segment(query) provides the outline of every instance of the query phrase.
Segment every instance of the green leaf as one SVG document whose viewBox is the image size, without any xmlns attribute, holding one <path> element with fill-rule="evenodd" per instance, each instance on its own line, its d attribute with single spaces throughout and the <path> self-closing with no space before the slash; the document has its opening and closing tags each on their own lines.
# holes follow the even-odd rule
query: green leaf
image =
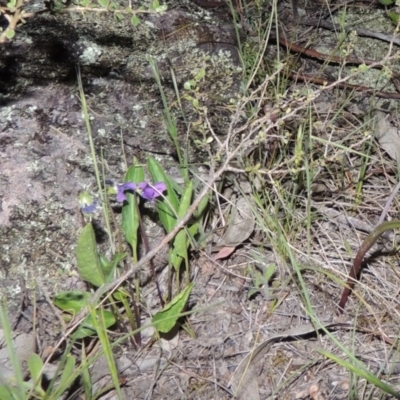
<svg viewBox="0 0 400 400">
<path fill-rule="evenodd" d="M 199 223 L 195 223 L 190 227 L 186 230 L 182 229 L 175 237 L 173 245 L 173 249 L 170 255 L 170 261 L 174 268 L 177 273 L 183 260 L 187 260 L 185 261 L 188 262 L 188 257 L 187 250 L 190 244 L 190 239 L 189 241 L 188 233 L 192 237 L 198 233 Z"/>
<path fill-rule="evenodd" d="M 276 270 L 276 265 L 274 264 L 269 264 L 264 272 L 264 278 L 266 283 L 269 283 L 270 280 L 274 274 Z"/>
<path fill-rule="evenodd" d="M 118 22 L 119 22 L 123 21 L 124 17 L 123 14 L 122 14 L 115 12 L 113 15 L 115 20 Z"/>
<path fill-rule="evenodd" d="M 207 196 L 204 196 L 194 213 L 193 216 L 196 220 L 197 219 L 201 218 L 204 212 L 208 205 L 209 199 L 209 195 L 205 195 Z"/>
<path fill-rule="evenodd" d="M 5 400 L 14 400 L 18 397 L 14 397 L 12 393 L 9 388 L 5 385 L 0 385 L 0 399 Z"/>
<path fill-rule="evenodd" d="M 182 230 L 175 236 L 173 244 L 173 248 L 169 256 L 169 260 L 176 272 L 178 272 L 183 260 L 187 258 L 185 253 L 187 253 L 187 236 L 186 231 Z"/>
<path fill-rule="evenodd" d="M 262 274 L 259 270 L 252 266 L 249 267 L 249 272 L 252 278 L 252 282 L 254 287 L 249 290 L 247 294 L 249 300 L 254 294 L 259 293 L 267 297 L 268 297 L 269 290 L 268 283 L 270 279 L 275 271 L 275 264 L 270 264 Z"/>
<path fill-rule="evenodd" d="M 160 164 L 153 158 L 149 157 L 147 162 L 149 171 L 150 174 L 154 183 L 159 182 L 165 182 L 167 189 L 167 193 L 165 194 L 165 198 L 157 202 L 157 207 L 159 216 L 162 224 L 167 233 L 171 232 L 175 226 L 177 222 L 176 214 L 179 208 L 179 201 L 177 196 L 173 188 L 173 185 L 170 178 L 165 174 Z"/>
<path fill-rule="evenodd" d="M 66 291 L 60 293 L 55 296 L 54 300 L 54 304 L 59 308 L 64 311 L 72 314 L 76 314 L 80 312 L 87 304 L 90 297 L 90 292 L 72 291 Z"/>
<path fill-rule="evenodd" d="M 195 89 L 197 85 L 197 84 L 196 80 L 193 79 L 189 81 L 189 88 L 191 89 Z"/>
<path fill-rule="evenodd" d="M 137 15 L 133 15 L 131 18 L 131 23 L 133 26 L 134 27 L 138 26 L 140 24 L 140 20 L 138 16 Z"/>
<path fill-rule="evenodd" d="M 199 72 L 198 72 L 194 78 L 194 79 L 198 82 L 204 78 L 205 76 L 205 68 L 201 68 Z"/>
<path fill-rule="evenodd" d="M 129 168 L 125 175 L 125 182 L 133 182 L 138 183 L 144 181 L 144 170 L 136 158 L 135 157 L 132 164 Z"/>
<path fill-rule="evenodd" d="M 74 334 L 74 339 L 82 339 L 86 337 L 96 335 L 97 333 L 96 329 L 94 324 L 92 315 L 88 315 Z M 96 310 L 96 314 L 97 318 L 102 318 L 101 313 L 103 313 L 105 328 L 108 328 L 115 324 L 116 320 L 114 315 L 111 311 L 106 311 Z"/>
<path fill-rule="evenodd" d="M 177 272 L 181 264 L 182 260 L 187 260 L 188 255 L 187 251 L 189 244 L 189 239 L 186 232 L 183 228 L 176 236 L 173 243 L 173 250 L 171 256 L 171 262 L 174 267 Z M 190 206 L 192 201 L 193 191 L 193 183 L 191 180 L 186 187 L 181 199 L 178 212 L 178 215 L 181 219 L 185 216 Z"/>
<path fill-rule="evenodd" d="M 35 390 L 38 395 L 43 396 L 46 395 L 41 386 L 43 371 L 43 363 L 41 359 L 37 354 L 33 353 L 34 354 L 31 354 L 28 360 L 28 368 L 30 372 L 33 381 L 36 385 Z"/>
<path fill-rule="evenodd" d="M 101 265 L 105 278 L 105 280 L 107 283 L 112 281 L 114 278 L 114 272 L 116 268 L 120 261 L 121 261 L 126 257 L 126 253 L 116 253 L 115 255 L 114 253 L 112 260 L 108 261 L 106 258 L 101 255 L 99 255 Z"/>
<path fill-rule="evenodd" d="M 399 22 L 400 16 L 399 14 L 393 11 L 389 11 L 388 10 L 387 15 L 391 20 L 395 26 L 397 26 Z"/>
<path fill-rule="evenodd" d="M 37 382 L 40 382 L 43 372 L 43 362 L 39 356 L 33 352 L 28 359 L 28 366 L 31 376 L 32 379 Z"/>
<path fill-rule="evenodd" d="M 107 0 L 98 0 L 98 2 L 102 8 L 103 6 L 105 9 L 108 5 L 109 1 Z"/>
<path fill-rule="evenodd" d="M 93 285 L 98 287 L 105 283 L 105 279 L 97 250 L 95 235 L 92 224 L 88 223 L 83 229 L 78 240 L 76 252 L 77 260 L 77 268 L 81 278 Z"/>
<path fill-rule="evenodd" d="M 81 398 L 88 399 L 92 398 L 92 390 L 93 384 L 91 376 L 89 369 L 90 364 L 89 364 L 86 353 L 84 347 L 82 350 L 81 372 L 80 377 L 81 375 L 81 380 L 84 391 L 84 395 L 83 393 Z"/>
<path fill-rule="evenodd" d="M 180 315 L 186 304 L 191 291 L 194 286 L 194 283 L 191 283 L 179 294 L 169 303 L 164 306 L 163 310 L 155 314 L 152 319 L 154 326 L 159 332 L 166 333 L 170 331 L 175 325 L 177 321 L 181 315 Z"/>
<path fill-rule="evenodd" d="M 159 13 L 165 12 L 167 9 L 167 5 L 163 4 L 165 5 L 162 5 L 156 8 L 155 9 L 156 12 Z"/>
<path fill-rule="evenodd" d="M 24 392 L 27 387 L 25 384 L 22 371 L 22 366 L 20 360 L 15 351 L 11 351 L 14 349 L 14 342 L 12 332 L 12 330 L 8 316 L 7 304 L 7 300 L 4 296 L 0 302 L 0 325 L 3 335 L 1 347 L 7 349 L 6 355 L 3 355 L 0 363 L 1 370 L 0 381 L 1 383 L 10 384 L 9 388 L 11 392 L 15 397 L 13 398 L 25 400 Z M 7 357 L 7 352 L 11 366 L 3 366 L 4 359 L 3 357 Z"/>
<path fill-rule="evenodd" d="M 137 204 L 134 203 L 140 201 L 137 195 L 130 193 L 126 193 L 127 200 L 122 209 L 122 230 L 124 234 L 124 239 L 128 242 L 132 249 L 134 258 L 134 262 L 138 262 L 137 250 L 138 252 L 138 231 L 140 219 L 139 218 Z M 139 166 L 137 160 L 134 160 L 134 164 L 129 168 L 125 176 L 125 182 L 131 182 L 138 183 L 144 181 L 144 172 L 143 167 Z"/>
<path fill-rule="evenodd" d="M 385 5 L 383 6 L 388 6 L 394 4 L 395 1 L 393 0 L 378 0 L 380 4 Z"/>
<path fill-rule="evenodd" d="M 248 299 L 252 299 L 250 298 L 255 294 L 259 293 L 260 291 L 261 290 L 257 288 L 253 288 L 249 290 L 247 294 Z"/>
<path fill-rule="evenodd" d="M 75 363 L 75 359 L 72 355 L 68 355 L 63 369 L 63 372 L 56 387 L 56 391 L 51 398 L 55 399 L 59 399 L 66 390 L 71 386 L 73 382 L 76 378 L 77 373 L 74 373 Z"/>
<path fill-rule="evenodd" d="M 193 183 L 191 180 L 187 185 L 184 192 L 181 197 L 179 206 L 178 213 L 179 218 L 183 218 L 186 214 L 190 206 L 192 201 L 193 191 Z"/>
<path fill-rule="evenodd" d="M 125 290 L 120 288 L 115 292 L 114 292 L 112 296 L 117 300 L 120 301 L 122 301 L 130 297 L 125 291 Z"/>
<path fill-rule="evenodd" d="M 103 255 L 99 254 L 99 258 L 101 267 L 103 271 L 103 272 L 111 268 L 110 267 L 111 262 L 106 259 Z"/>
<path fill-rule="evenodd" d="M 15 35 L 15 30 L 10 28 L 7 28 L 6 32 L 6 36 L 8 39 L 12 39 Z"/>
</svg>

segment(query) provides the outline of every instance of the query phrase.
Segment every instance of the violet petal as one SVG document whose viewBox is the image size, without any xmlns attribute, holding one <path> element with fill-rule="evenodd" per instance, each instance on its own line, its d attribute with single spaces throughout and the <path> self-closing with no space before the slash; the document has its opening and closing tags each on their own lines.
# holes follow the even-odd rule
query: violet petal
<svg viewBox="0 0 400 400">
<path fill-rule="evenodd" d="M 98 202 L 96 201 L 91 204 L 86 204 L 82 206 L 81 207 L 81 211 L 88 214 L 94 213 L 98 205 Z"/>
<path fill-rule="evenodd" d="M 127 182 L 125 183 L 117 186 L 117 201 L 120 202 L 124 202 L 126 199 L 125 191 L 134 191 L 136 190 L 138 186 L 135 183 L 131 182 Z"/>
<path fill-rule="evenodd" d="M 142 191 L 141 196 L 145 199 L 150 201 L 154 201 L 155 199 L 156 198 L 160 196 L 162 192 L 166 190 L 166 186 L 164 182 L 159 182 L 152 185 L 147 185 L 147 187 Z"/>
</svg>

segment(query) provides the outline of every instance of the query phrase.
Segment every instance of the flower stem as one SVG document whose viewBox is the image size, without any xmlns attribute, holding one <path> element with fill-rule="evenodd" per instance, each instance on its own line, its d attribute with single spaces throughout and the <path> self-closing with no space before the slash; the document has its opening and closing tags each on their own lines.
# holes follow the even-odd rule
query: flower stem
<svg viewBox="0 0 400 400">
<path fill-rule="evenodd" d="M 355 284 L 361 269 L 363 259 L 366 253 L 375 243 L 380 236 L 385 232 L 389 230 L 400 228 L 400 220 L 395 220 L 383 223 L 377 226 L 366 238 L 359 249 L 353 263 L 353 265 L 349 275 L 345 289 L 343 291 L 340 301 L 338 305 L 339 309 L 338 313 L 341 314 L 343 313 L 345 305 L 352 290 Z"/>
</svg>

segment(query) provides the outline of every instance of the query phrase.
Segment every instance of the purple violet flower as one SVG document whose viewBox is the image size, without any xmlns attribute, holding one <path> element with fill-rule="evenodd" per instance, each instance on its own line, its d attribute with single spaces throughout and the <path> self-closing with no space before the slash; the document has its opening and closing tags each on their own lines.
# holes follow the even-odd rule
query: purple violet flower
<svg viewBox="0 0 400 400">
<path fill-rule="evenodd" d="M 166 183 L 162 182 L 155 183 L 151 185 L 146 183 L 147 182 L 142 182 L 138 184 L 138 192 L 141 196 L 142 198 L 146 200 L 153 201 L 163 193 L 166 189 Z"/>
<path fill-rule="evenodd" d="M 99 203 L 95 201 L 91 204 L 86 204 L 81 206 L 81 211 L 84 213 L 90 214 L 94 213 L 97 208 L 99 204 Z"/>
<path fill-rule="evenodd" d="M 127 182 L 123 184 L 117 186 L 117 201 L 119 202 L 123 202 L 127 199 L 125 193 L 123 192 L 128 191 L 135 191 L 137 187 L 137 186 L 135 183 L 131 182 Z"/>
<path fill-rule="evenodd" d="M 125 183 L 117 186 L 117 202 L 124 202 L 126 199 L 125 191 L 135 191 L 144 199 L 149 201 L 153 201 L 163 193 L 166 189 L 166 185 L 164 182 L 160 182 L 152 184 L 149 184 L 145 182 L 141 182 L 137 184 L 130 182 Z"/>
<path fill-rule="evenodd" d="M 98 201 L 94 201 L 93 197 L 86 191 L 83 191 L 79 193 L 78 200 L 81 212 L 85 214 L 90 214 L 94 213 L 99 206 L 99 202 Z"/>
</svg>

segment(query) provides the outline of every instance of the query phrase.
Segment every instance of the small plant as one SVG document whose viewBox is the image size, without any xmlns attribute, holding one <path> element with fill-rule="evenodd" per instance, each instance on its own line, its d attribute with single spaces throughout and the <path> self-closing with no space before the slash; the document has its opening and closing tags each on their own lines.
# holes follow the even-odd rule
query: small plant
<svg viewBox="0 0 400 400">
<path fill-rule="evenodd" d="M 91 304 L 92 291 L 64 291 L 54 296 L 54 304 L 63 311 L 65 321 L 68 322 L 87 307 L 89 312 L 69 337 L 68 351 L 60 364 L 59 370 L 52 380 L 52 384 L 45 390 L 41 387 L 44 376 L 44 363 L 38 355 L 32 354 L 27 362 L 31 379 L 28 383 L 21 379 L 18 397 L 12 383 L 0 386 L 0 399 L 28 398 L 27 392 L 38 398 L 58 398 L 79 378 L 83 379 L 83 366 L 70 354 L 75 344 L 88 337 L 98 337 L 107 360 L 115 389 L 119 391 L 119 379 L 107 330 L 113 327 L 117 321 L 127 321 L 135 338 L 135 345 L 140 345 L 141 313 L 142 295 L 139 283 L 136 281 L 133 296 L 129 293 L 129 288 L 122 286 L 109 297 L 103 296 L 98 306 Z M 139 259 L 139 243 L 146 243 L 141 215 L 145 210 L 142 206 L 144 201 L 148 201 L 156 207 L 160 221 L 168 234 L 186 213 L 192 201 L 194 190 L 193 182 L 188 182 L 185 189 L 179 187 L 164 171 L 156 160 L 148 158 L 148 170 L 156 183 L 152 184 L 144 181 L 144 169 L 137 162 L 128 169 L 123 183 L 117 184 L 108 181 L 107 196 L 116 196 L 117 202 L 122 204 L 121 221 L 121 229 L 124 238 L 129 246 L 130 258 L 136 264 Z M 178 233 L 170 245 L 169 254 L 169 263 L 172 277 L 174 272 L 178 278 L 174 296 L 161 293 L 153 269 L 152 274 L 157 286 L 161 307 L 150 319 L 157 333 L 167 333 L 174 328 L 184 309 L 194 284 L 190 282 L 188 251 L 198 231 L 200 221 L 205 208 L 204 204 L 187 227 Z M 115 251 L 110 260 L 99 252 L 92 222 L 88 222 L 83 228 L 79 236 L 76 248 L 77 269 L 80 277 L 95 289 L 113 281 L 119 276 L 121 263 L 128 257 L 128 252 Z M 98 209 L 103 208 L 104 213 L 112 213 L 108 200 L 103 205 L 86 192 L 82 192 L 79 197 L 81 212 L 90 219 Z M 186 278 L 183 286 L 179 279 L 183 266 Z M 116 231 L 112 236 L 118 236 Z"/>
<path fill-rule="evenodd" d="M 137 164 L 132 165 L 127 171 L 124 183 L 113 185 L 108 189 L 108 195 L 116 194 L 116 201 L 122 204 L 122 221 L 121 228 L 124 238 L 129 245 L 133 261 L 137 264 L 139 257 L 138 248 L 141 234 L 143 243 L 147 242 L 142 224 L 140 199 L 153 203 L 157 209 L 160 220 L 166 232 L 171 232 L 180 218 L 184 216 L 192 202 L 193 194 L 193 183 L 189 182 L 184 190 L 178 187 L 153 158 L 148 158 L 148 167 L 150 174 L 157 183 L 151 184 L 144 181 L 144 168 Z M 79 237 L 76 250 L 77 266 L 80 277 L 93 287 L 97 288 L 114 280 L 118 274 L 118 268 L 121 261 L 125 259 L 126 253 L 116 252 L 109 261 L 98 252 L 93 226 L 90 221 L 84 227 Z M 155 327 L 160 327 L 161 332 L 167 331 L 165 325 L 161 323 L 163 314 L 168 320 L 167 326 L 172 329 L 185 305 L 192 286 L 189 277 L 189 268 L 188 249 L 198 231 L 199 223 L 202 213 L 200 212 L 190 225 L 185 229 L 178 233 L 170 246 L 169 255 L 170 266 L 179 277 L 181 265 L 185 267 L 186 282 L 183 291 L 178 293 L 176 297 L 159 313 L 154 316 Z M 74 334 L 74 339 L 79 339 L 96 334 L 94 319 L 102 319 L 105 329 L 114 325 L 117 319 L 111 309 L 111 304 L 105 303 L 102 308 L 87 316 Z M 54 304 L 68 314 L 77 314 L 87 306 L 91 296 L 89 292 L 68 291 L 59 294 L 55 297 Z M 100 206 L 88 193 L 82 193 L 80 197 L 81 210 L 84 214 L 89 215 Z M 130 310 L 127 292 L 121 287 L 113 295 L 113 301 L 122 302 L 126 311 Z M 140 327 L 140 316 L 133 317 L 129 315 L 130 322 L 137 319 L 132 327 L 133 331 Z M 140 295 L 136 293 L 136 298 L 131 300 L 136 302 L 134 309 L 139 309 Z M 160 303 L 164 306 L 164 298 L 159 288 Z"/>
<path fill-rule="evenodd" d="M 201 106 L 200 105 L 200 101 L 201 99 L 199 93 L 199 84 L 205 77 L 206 73 L 205 68 L 201 68 L 193 77 L 194 78 L 184 83 L 185 94 L 181 97 L 184 99 L 190 101 L 192 105 L 196 110 L 200 110 Z"/>
<path fill-rule="evenodd" d="M 267 299 L 270 295 L 270 290 L 269 285 L 271 280 L 275 274 L 276 268 L 275 264 L 269 264 L 262 272 L 257 269 L 253 267 L 249 267 L 249 272 L 252 278 L 253 287 L 248 291 L 248 299 L 259 293 L 260 294 Z"/>
</svg>

